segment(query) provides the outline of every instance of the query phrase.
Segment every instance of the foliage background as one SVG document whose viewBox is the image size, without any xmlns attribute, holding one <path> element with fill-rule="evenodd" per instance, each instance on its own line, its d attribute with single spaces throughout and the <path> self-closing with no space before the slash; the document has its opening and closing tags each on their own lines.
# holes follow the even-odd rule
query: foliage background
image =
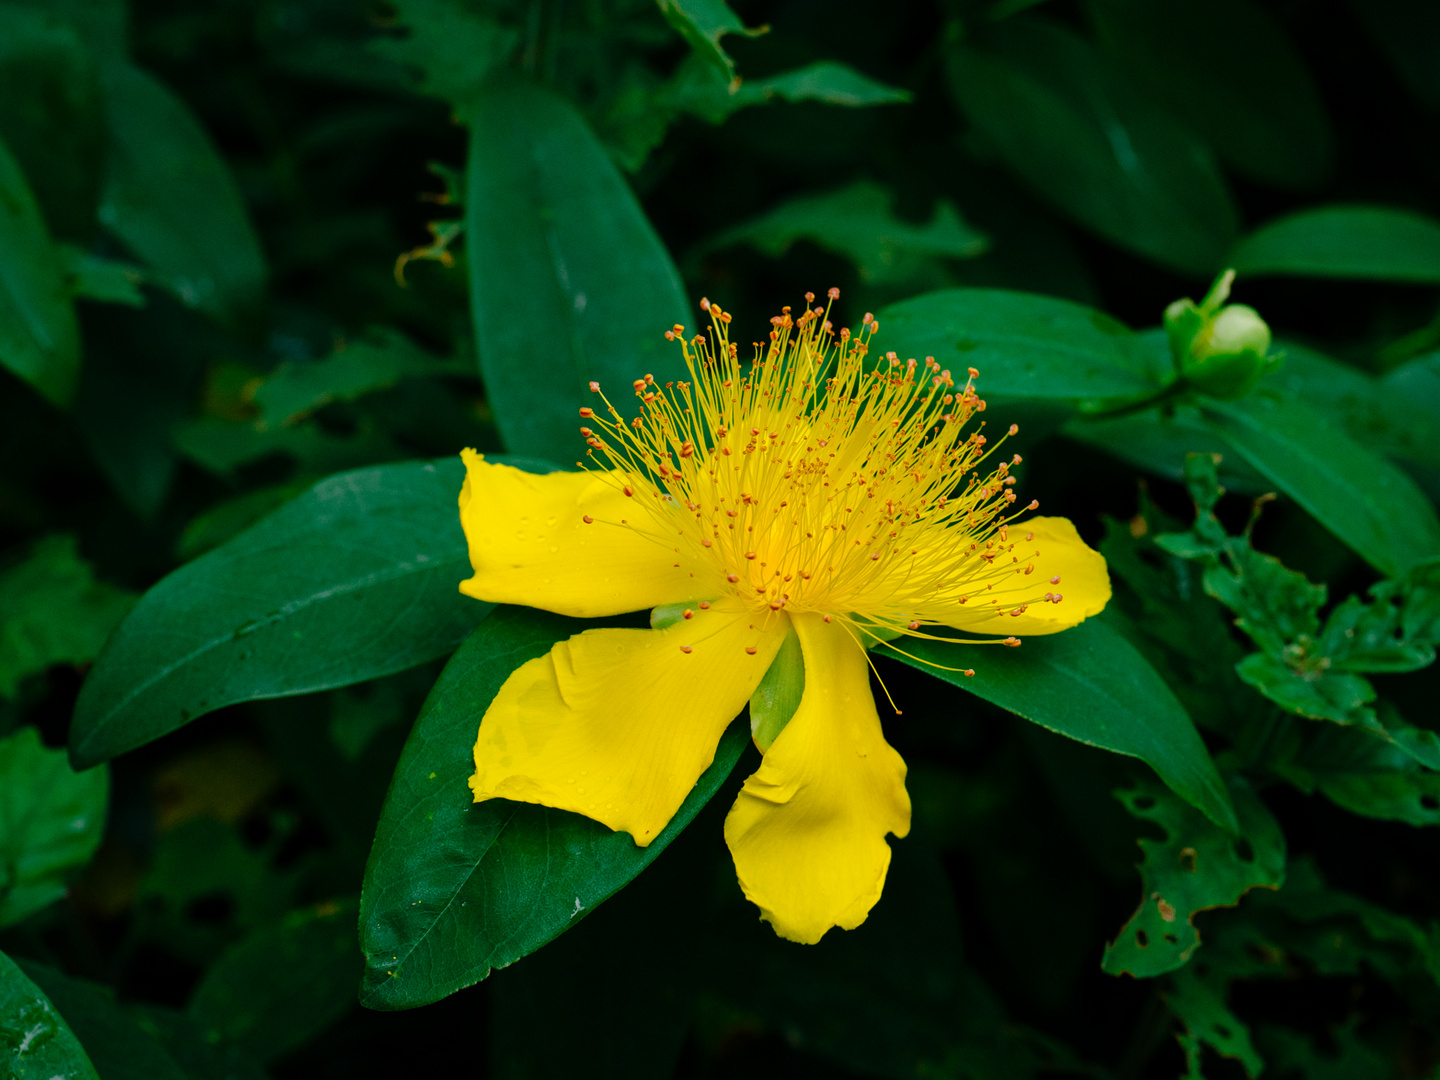
<svg viewBox="0 0 1440 1080">
<path fill-rule="evenodd" d="M 1433 1076 L 1440 1059 L 1437 682 L 1440 455 L 1440 15 L 1424 0 L 846 3 L 504 0 L 226 0 L 216 3 L 8 0 L 0 8 L 0 1064 L 14 1076 L 192 1077 L 493 1075 L 1026 1077 Z M 461 445 L 564 463 L 583 379 L 627 380 L 661 362 L 659 333 L 708 294 L 757 330 L 777 306 L 836 284 L 847 324 L 878 311 L 883 348 L 971 357 L 997 422 L 1021 422 L 1022 489 L 1106 551 L 1118 595 L 1076 655 L 1039 651 L 970 694 L 885 660 L 885 681 L 906 712 L 886 729 L 909 763 L 916 821 L 871 921 L 809 950 L 776 941 L 738 896 L 719 823 L 755 753 L 733 728 L 694 822 L 650 868 L 573 822 L 548 821 L 595 865 L 514 843 L 521 886 L 485 893 L 503 932 L 486 955 L 468 930 L 392 987 L 378 943 L 412 932 L 385 885 L 423 876 L 462 841 L 395 825 L 381 805 L 422 805 L 429 732 L 452 730 L 462 744 L 503 674 L 574 627 L 458 600 L 453 459 Z M 1286 365 L 1234 402 L 1179 387 L 1158 323 L 1168 302 L 1202 294 L 1225 266 L 1274 330 Z M 1198 725 L 1232 794 L 1240 834 L 1226 834 L 1173 772 L 1203 758 L 1164 741 L 1122 757 L 1096 731 L 1125 715 L 1141 730 L 1179 709 Z M 361 579 L 401 562 L 409 576 L 340 613 L 296 604 L 326 574 Z M 541 871 L 624 891 L 518 965 L 512 962 L 570 926 L 568 891 L 531 886 Z M 157 674 L 213 629 L 226 644 L 174 678 Z M 327 475 L 387 467 L 305 493 Z M 1277 492 L 1248 530 L 1253 497 Z"/>
</svg>

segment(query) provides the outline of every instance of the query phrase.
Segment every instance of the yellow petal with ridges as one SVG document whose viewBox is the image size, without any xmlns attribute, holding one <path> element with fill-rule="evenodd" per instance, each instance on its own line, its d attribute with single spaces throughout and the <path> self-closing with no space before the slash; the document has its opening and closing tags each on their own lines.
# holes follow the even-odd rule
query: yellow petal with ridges
<svg viewBox="0 0 1440 1080">
<path fill-rule="evenodd" d="M 655 520 L 604 477 L 584 472 L 558 472 L 540 476 L 486 460 L 468 448 L 461 454 L 468 472 L 459 499 L 461 524 L 466 535 L 474 576 L 460 584 L 461 592 L 485 601 L 535 607 L 574 617 L 599 617 L 635 611 L 723 592 L 715 564 L 675 550 L 678 544 L 658 534 Z"/>
<path fill-rule="evenodd" d="M 790 617 L 800 639 L 806 669 L 805 690 L 797 712 L 766 752 L 759 770 L 747 780 L 726 821 L 725 834 L 744 893 L 783 938 L 814 944 L 834 925 L 850 930 L 861 924 L 880 897 L 891 855 L 885 835 L 906 836 L 910 821 L 910 801 L 904 787 L 905 763 L 884 740 L 870 687 L 865 651 L 839 622 L 825 623 L 818 614 L 800 614 Z"/>
<path fill-rule="evenodd" d="M 663 630 L 593 629 L 555 645 L 549 653 L 518 668 L 503 685 L 482 720 L 474 750 L 476 772 L 469 781 L 476 802 L 502 797 L 576 812 L 631 834 L 639 845 L 647 846 L 664 828 L 713 759 L 718 739 L 752 694 L 788 633 L 784 615 L 761 619 L 733 600 L 717 603 Z"/>
<path fill-rule="evenodd" d="M 1112 594 L 1105 558 L 1085 544 L 1068 518 L 1038 517 L 1009 525 L 1010 540 L 1016 543 L 1013 552 L 992 564 L 997 570 L 988 580 L 994 585 L 951 592 L 942 600 L 942 606 L 924 613 L 925 618 L 965 631 L 1020 637 L 1052 634 L 1065 630 L 1102 611 Z M 1046 594 L 1061 597 L 1057 603 L 1046 598 Z M 959 604 L 959 595 L 966 595 L 966 603 Z"/>
</svg>

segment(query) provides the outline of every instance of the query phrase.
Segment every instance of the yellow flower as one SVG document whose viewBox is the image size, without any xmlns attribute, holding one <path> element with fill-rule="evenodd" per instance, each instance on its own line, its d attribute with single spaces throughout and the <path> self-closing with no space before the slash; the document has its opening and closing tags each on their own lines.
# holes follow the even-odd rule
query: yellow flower
<svg viewBox="0 0 1440 1080">
<path fill-rule="evenodd" d="M 628 424 L 594 383 L 598 408 L 581 410 L 592 463 L 585 471 L 535 476 L 464 451 L 467 473 L 459 507 L 475 575 L 459 587 L 476 598 L 589 618 L 655 608 L 651 629 L 589 629 L 513 672 L 484 715 L 475 748 L 474 798 L 523 800 L 586 815 L 647 845 L 662 831 L 712 759 L 720 735 L 746 704 L 788 638 L 803 654 L 804 689 L 794 716 L 778 731 L 756 732 L 763 759 L 729 813 L 724 831 L 744 893 L 784 938 L 813 944 L 832 926 L 856 928 L 879 899 L 891 855 L 886 835 L 906 836 L 911 821 L 904 762 L 884 739 L 870 687 L 867 647 L 941 627 L 994 635 L 985 643 L 1020 644 L 1014 634 L 1053 634 L 1099 612 L 1111 595 L 1104 560 L 1082 543 L 1069 520 L 1041 517 L 1017 524 L 1012 471 L 1020 456 L 994 463 L 1001 441 L 961 430 L 984 405 L 973 390 L 974 369 L 962 387 L 933 360 L 864 364 L 876 323 L 866 314 L 863 333 L 835 332 L 811 293 L 797 318 L 786 307 L 751 364 L 741 364 L 727 335 L 730 315 L 703 301 L 713 323 L 709 338 L 666 332 L 682 348 L 692 381 L 660 385 L 648 376 L 633 383 L 641 414 Z"/>
</svg>

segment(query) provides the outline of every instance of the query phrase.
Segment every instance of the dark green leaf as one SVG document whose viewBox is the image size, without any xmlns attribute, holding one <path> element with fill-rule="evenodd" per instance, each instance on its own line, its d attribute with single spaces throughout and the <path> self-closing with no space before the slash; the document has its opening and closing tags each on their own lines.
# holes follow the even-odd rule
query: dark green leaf
<svg viewBox="0 0 1440 1080">
<path fill-rule="evenodd" d="M 873 284 L 902 281 L 916 273 L 916 261 L 935 257 L 968 258 L 984 253 L 987 240 L 964 223 L 947 200 L 939 203 L 929 224 L 919 226 L 894 217 L 888 191 L 866 180 L 849 187 L 822 195 L 804 196 L 787 202 L 759 218 L 725 231 L 707 247 L 722 247 L 746 241 L 770 256 L 780 256 L 798 240 L 809 240 L 854 262 L 862 279 Z"/>
<path fill-rule="evenodd" d="M 154 271 L 154 281 L 172 290 L 188 306 L 235 321 L 251 311 L 263 298 L 266 271 L 260 247 L 233 175 L 189 107 L 144 70 L 116 62 L 101 69 L 109 131 L 109 148 L 99 214 L 101 223 Z"/>
<path fill-rule="evenodd" d="M 1147 473 L 1179 482 L 1187 453 L 1220 454 L 1230 448 L 1204 421 L 1196 408 L 1185 404 L 1166 409 L 1152 409 L 1112 419 L 1078 416 L 1069 420 L 1061 430 L 1066 437 L 1117 458 Z M 1224 453 L 1220 465 L 1222 482 L 1228 490 L 1250 495 L 1258 495 L 1270 489 L 1267 480 L 1236 454 Z"/>
<path fill-rule="evenodd" d="M 1191 720 L 1170 690 L 1133 646 L 1103 620 L 1094 618 L 1059 634 L 1026 639 L 1020 648 L 979 647 L 935 641 L 907 640 L 901 644 L 911 656 L 896 655 L 896 659 L 956 685 L 1048 729 L 1087 744 L 1137 758 L 1150 765 L 1169 787 L 1226 831 L 1238 828 L 1230 796 Z M 966 678 L 956 671 L 927 666 L 926 662 L 954 669 L 972 667 L 976 675 Z"/>
<path fill-rule="evenodd" d="M 56 664 L 86 664 L 97 656 L 110 633 L 134 604 L 134 594 L 94 580 L 92 568 L 78 556 L 74 536 L 56 535 L 38 541 L 27 559 L 0 575 L 0 698 L 13 697 L 22 679 Z"/>
<path fill-rule="evenodd" d="M 99 1080 L 98 1074 L 78 1040 L 52 1003 L 9 957 L 0 951 L 0 1064 L 7 1079 L 20 1080 Z"/>
<path fill-rule="evenodd" d="M 118 630 L 83 685 L 70 735 L 73 760 L 90 765 L 148 742 L 205 713 L 239 701 L 291 695 L 350 684 L 411 667 L 449 652 L 476 625 L 488 608 L 455 591 L 470 567 L 455 505 L 463 475 L 459 461 L 380 466 L 332 477 L 225 545 L 172 573 L 146 594 Z"/>
<path fill-rule="evenodd" d="M 72 245 L 60 244 L 57 248 L 68 290 L 72 297 L 135 307 L 145 307 L 148 301 L 140 287 L 145 281 L 145 274 L 139 267 L 127 262 L 97 256 Z"/>
<path fill-rule="evenodd" d="M 1026 293 L 984 289 L 941 290 L 889 306 L 876 316 L 880 326 L 874 347 L 898 353 L 902 359 L 933 357 L 961 381 L 968 366 L 978 368 L 977 388 L 984 397 L 1072 402 L 1093 399 L 1133 397 L 1155 392 L 1161 387 L 1153 380 L 1129 330 L 1120 323 L 1088 307 L 1055 298 Z"/>
<path fill-rule="evenodd" d="M 402 38 L 383 38 L 370 43 L 369 50 L 376 55 L 420 72 L 420 90 L 452 103 L 460 119 L 468 119 L 483 85 L 496 68 L 502 67 L 521 41 L 519 33 L 471 10 L 456 0 L 397 0 L 394 6 L 399 27 L 409 32 Z"/>
<path fill-rule="evenodd" d="M 0 99 L 8 103 L 0 116 L 0 139 L 8 145 L 37 197 L 51 231 L 58 236 L 85 240 L 93 228 L 104 145 L 99 87 L 91 54 L 74 29 L 52 13 L 7 2 L 0 6 L 0 21 L 6 28 L 0 39 Z"/>
<path fill-rule="evenodd" d="M 291 424 L 332 401 L 349 401 L 376 390 L 392 386 L 403 379 L 444 374 L 463 374 L 456 364 L 435 359 L 397 332 L 380 330 L 363 339 L 349 344 L 324 359 L 283 363 L 254 390 L 253 400 L 260 408 L 262 422 L 266 427 Z"/>
<path fill-rule="evenodd" d="M 250 934 L 221 956 L 206 972 L 188 1004 L 190 1014 L 203 1028 L 208 1042 L 235 1044 L 246 1054 L 266 1063 L 312 1040 L 354 1005 L 354 984 L 361 965 L 354 938 L 355 900 L 346 899 L 292 912 L 281 921 Z"/>
<path fill-rule="evenodd" d="M 485 709 L 513 670 L 589 624 L 529 609 L 501 608 L 469 638 L 447 665 L 415 724 L 395 772 L 366 869 L 361 901 L 360 932 L 366 967 L 360 1002 L 373 1009 L 403 1009 L 433 1002 L 538 949 L 639 874 L 695 816 L 728 776 L 749 738 L 745 723 L 732 725 L 720 742 L 715 759 L 664 831 L 646 848 L 590 819 L 536 805 L 493 800 L 473 805 L 466 782 L 473 771 L 472 748 Z"/>
<path fill-rule="evenodd" d="M 1440 525 L 1433 507 L 1409 477 L 1331 425 L 1305 405 L 1260 392 L 1234 403 L 1207 401 L 1202 408 L 1207 422 L 1245 460 L 1360 556 L 1381 572 L 1392 576 L 1440 552 Z"/>
<path fill-rule="evenodd" d="M 68 1024 L 105 1080 L 189 1080 L 187 1073 L 177 1064 L 161 1043 L 145 1030 L 117 1001 L 109 988 L 83 980 L 71 978 L 51 967 L 22 961 L 21 966 L 26 975 L 43 991 Z"/>
<path fill-rule="evenodd" d="M 472 310 L 482 373 L 502 437 L 509 451 L 571 461 L 581 448 L 578 408 L 599 403 L 586 384 L 597 380 L 619 409 L 627 405 L 632 381 L 650 372 L 662 383 L 686 375 L 677 349 L 667 345 L 662 334 L 684 319 L 687 306 L 676 270 L 632 194 L 583 120 L 560 98 L 536 86 L 519 84 L 490 88 L 481 96 L 472 127 L 466 204 Z"/>
<path fill-rule="evenodd" d="M 1274 769 L 1306 794 L 1319 790 L 1339 806 L 1362 816 L 1422 826 L 1440 824 L 1440 773 L 1430 771 L 1440 765 L 1440 741 L 1435 732 L 1408 726 L 1382 704 L 1380 720 L 1372 717 L 1368 727 L 1307 726 L 1282 738 Z"/>
<path fill-rule="evenodd" d="M 1160 826 L 1166 834 L 1163 841 L 1141 838 L 1142 899 L 1139 908 L 1107 948 L 1102 966 L 1108 974 L 1151 978 L 1185 965 L 1201 941 L 1192 919 L 1198 911 L 1236 904 L 1248 890 L 1260 886 L 1278 889 L 1285 879 L 1286 839 L 1271 814 L 1242 778 L 1235 778 L 1230 785 L 1239 820 L 1239 836 L 1226 834 L 1168 791 L 1149 780 L 1116 794 L 1133 816 Z"/>
<path fill-rule="evenodd" d="M 1220 268 L 1237 228 L 1236 212 L 1224 180 L 1206 148 L 1107 65 L 1080 37 L 1056 24 L 1029 19 L 1004 22 L 982 37 L 955 47 L 949 58 L 949 85 L 971 124 L 984 135 L 1025 182 L 1075 220 L 1121 246 L 1186 273 L 1208 276 Z"/>
<path fill-rule="evenodd" d="M 213 1045 L 206 1040 L 204 1030 L 184 1012 L 153 1005 L 136 1005 L 129 1010 L 135 1021 L 147 1033 L 159 1041 L 169 1055 L 181 1068 L 190 1080 L 267 1080 L 267 1074 L 259 1064 L 244 1056 L 234 1047 Z"/>
<path fill-rule="evenodd" d="M 723 0 L 657 0 L 661 11 L 667 21 L 691 46 L 694 51 L 728 80 L 734 76 L 734 63 L 721 47 L 720 40 L 724 35 L 736 33 L 751 37 L 764 33 L 768 28 L 748 29 Z"/>
<path fill-rule="evenodd" d="M 1240 241 L 1228 260 L 1239 274 L 1345 278 L 1440 284 L 1440 222 L 1410 211 L 1378 206 L 1324 206 L 1296 212 L 1260 227 Z"/>
<path fill-rule="evenodd" d="M 1159 4 L 1136 0 L 1096 0 L 1090 5 L 1104 50 L 1138 83 L 1206 141 L 1226 164 L 1256 180 L 1287 188 L 1308 189 L 1322 184 L 1332 165 L 1334 137 L 1315 83 L 1277 20 L 1265 9 L 1246 0 L 1172 0 Z"/>
<path fill-rule="evenodd" d="M 109 786 L 107 769 L 101 768 L 78 774 L 72 771 L 62 751 L 45 750 L 34 727 L 25 727 L 0 741 L 0 928 L 17 922 L 67 895 L 66 879 L 90 860 L 99 845 L 105 822 Z"/>
<path fill-rule="evenodd" d="M 73 308 L 60 272 L 59 260 L 34 197 L 15 159 L 0 141 L 0 363 L 56 404 L 67 405 L 75 390 L 80 363 L 80 341 Z"/>
<path fill-rule="evenodd" d="M 803 67 L 766 78 L 742 83 L 735 94 L 747 104 L 778 96 L 789 102 L 813 101 L 840 106 L 857 107 L 890 104 L 903 104 L 911 101 L 911 95 L 906 91 L 883 84 L 844 64 L 833 61 L 818 61 Z"/>
</svg>

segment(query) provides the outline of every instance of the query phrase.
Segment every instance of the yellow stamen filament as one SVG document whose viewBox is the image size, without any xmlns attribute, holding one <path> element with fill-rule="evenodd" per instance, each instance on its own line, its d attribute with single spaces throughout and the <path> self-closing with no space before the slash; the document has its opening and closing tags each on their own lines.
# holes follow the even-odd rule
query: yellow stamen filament
<svg viewBox="0 0 1440 1080">
<path fill-rule="evenodd" d="M 866 363 L 876 323 L 868 314 L 859 333 L 833 330 L 828 308 L 813 306 L 808 302 L 797 316 L 785 307 L 747 364 L 727 336 L 731 315 L 712 302 L 701 301 L 711 320 L 709 335 L 686 338 L 680 325 L 665 334 L 680 345 L 691 379 L 661 385 L 649 374 L 633 383 L 641 414 L 628 423 L 594 382 L 606 412 L 583 408 L 590 459 L 643 513 L 624 525 L 664 545 L 714 563 L 721 579 L 764 620 L 781 611 L 838 617 L 877 641 L 903 635 L 922 637 L 967 603 L 996 617 L 1021 614 L 1029 604 L 1061 601 L 1060 593 L 1037 594 L 1029 580 L 1037 557 L 1032 534 L 1012 539 L 1007 524 L 1036 503 L 1017 509 L 1012 470 L 1021 457 L 986 466 L 1015 427 L 990 445 L 980 430 L 963 431 L 971 417 L 986 407 L 974 389 L 976 370 L 961 385 L 932 358 L 902 361 L 893 353 Z"/>
</svg>

